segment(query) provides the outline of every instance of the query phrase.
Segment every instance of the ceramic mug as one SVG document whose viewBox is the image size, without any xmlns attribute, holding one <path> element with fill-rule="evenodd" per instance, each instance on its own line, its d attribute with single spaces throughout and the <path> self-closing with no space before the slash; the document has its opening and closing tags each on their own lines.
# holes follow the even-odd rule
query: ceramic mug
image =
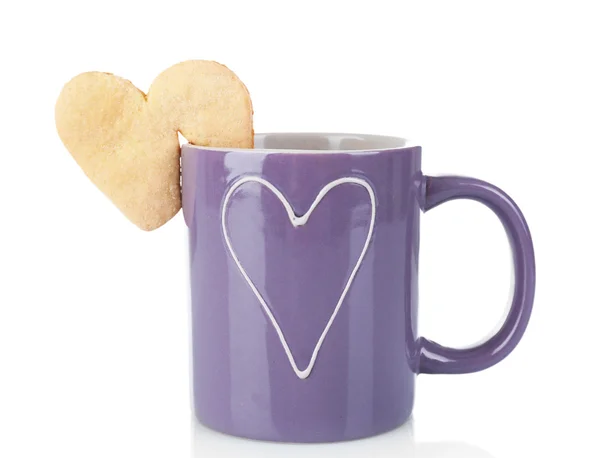
<svg viewBox="0 0 600 458">
<path fill-rule="evenodd" d="M 400 138 L 346 134 L 276 134 L 257 134 L 254 150 L 183 146 L 182 153 L 183 214 L 189 230 L 192 319 L 193 398 L 196 417 L 202 424 L 224 433 L 263 440 L 294 442 L 333 442 L 376 435 L 402 425 L 411 415 L 417 373 L 466 373 L 486 369 L 504 359 L 520 341 L 531 314 L 535 284 L 535 263 L 531 237 L 524 217 L 511 198 L 495 186 L 476 179 L 454 176 L 430 177 L 421 173 L 421 149 Z M 416 334 L 420 213 L 452 199 L 474 199 L 491 208 L 503 223 L 512 247 L 514 263 L 514 294 L 509 314 L 499 331 L 484 343 L 469 349 L 451 349 Z"/>
</svg>

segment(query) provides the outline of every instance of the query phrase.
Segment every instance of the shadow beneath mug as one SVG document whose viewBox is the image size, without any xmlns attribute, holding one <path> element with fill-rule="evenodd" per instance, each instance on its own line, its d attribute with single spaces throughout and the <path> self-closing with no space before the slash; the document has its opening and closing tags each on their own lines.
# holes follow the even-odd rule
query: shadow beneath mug
<svg viewBox="0 0 600 458">
<path fill-rule="evenodd" d="M 236 457 L 253 458 L 280 458 L 284 456 L 288 458 L 307 457 L 311 458 L 341 456 L 345 457 L 411 458 L 494 458 L 491 454 L 475 446 L 461 442 L 444 442 L 416 443 L 414 439 L 414 430 L 413 421 L 411 418 L 405 425 L 391 432 L 367 439 L 346 442 L 327 444 L 282 444 L 244 439 L 225 435 L 206 428 L 193 420 L 192 458 Z"/>
</svg>

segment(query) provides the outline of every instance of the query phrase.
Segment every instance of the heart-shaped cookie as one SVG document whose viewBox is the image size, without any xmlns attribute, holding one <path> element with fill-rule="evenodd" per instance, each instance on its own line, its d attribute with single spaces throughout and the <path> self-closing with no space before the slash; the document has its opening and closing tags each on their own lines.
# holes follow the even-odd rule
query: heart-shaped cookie
<svg viewBox="0 0 600 458">
<path fill-rule="evenodd" d="M 182 62 L 164 71 L 153 82 L 147 96 L 128 81 L 108 73 L 94 72 L 80 74 L 65 85 L 58 99 L 55 111 L 56 125 L 61 140 L 88 177 L 121 211 L 128 219 L 144 230 L 156 229 L 172 218 L 181 209 L 179 132 L 192 144 L 205 146 L 253 148 L 252 104 L 247 89 L 235 74 L 226 67 L 215 62 L 197 60 Z"/>
</svg>

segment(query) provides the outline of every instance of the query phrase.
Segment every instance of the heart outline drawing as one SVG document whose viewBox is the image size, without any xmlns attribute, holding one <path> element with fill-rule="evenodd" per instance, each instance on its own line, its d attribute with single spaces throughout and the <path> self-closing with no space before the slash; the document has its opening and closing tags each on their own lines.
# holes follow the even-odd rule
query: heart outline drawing
<svg viewBox="0 0 600 458">
<path fill-rule="evenodd" d="M 340 309 L 369 248 L 373 235 L 376 212 L 376 203 L 374 189 L 365 179 L 353 177 L 345 177 L 334 180 L 325 185 L 319 192 L 306 213 L 300 217 L 296 215 L 291 205 L 282 192 L 269 181 L 257 176 L 245 176 L 233 183 L 225 196 L 222 207 L 221 218 L 222 230 L 226 245 L 232 257 L 240 272 L 251 289 L 274 328 L 277 334 L 291 366 L 297 377 L 302 380 L 310 376 L 323 343 Z M 308 222 L 314 210 L 329 191 L 343 184 L 356 184 L 362 186 L 368 193 L 371 205 L 371 215 L 369 227 L 363 248 L 346 282 L 333 311 L 313 350 L 309 364 L 303 371 L 299 369 L 281 328 L 264 298 L 242 265 L 232 245 L 226 225 L 228 204 L 234 192 L 243 185 L 252 182 L 256 182 L 269 189 L 281 202 L 287 214 L 291 224 L 295 227 L 303 226 Z"/>
</svg>

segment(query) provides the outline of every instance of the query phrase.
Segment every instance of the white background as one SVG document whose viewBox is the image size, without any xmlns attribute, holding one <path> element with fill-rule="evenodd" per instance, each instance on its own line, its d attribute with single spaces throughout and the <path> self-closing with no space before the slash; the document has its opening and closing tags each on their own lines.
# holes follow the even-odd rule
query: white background
<svg viewBox="0 0 600 458">
<path fill-rule="evenodd" d="M 180 2 L 58 1 L 2 2 L 0 8 L 0 271 L 0 457 L 104 457 L 331 456 L 516 458 L 556 453 L 560 456 L 600 456 L 598 441 L 600 321 L 597 158 L 600 151 L 600 16 L 593 2 L 448 2 L 308 1 Z M 135 227 L 88 181 L 62 145 L 54 129 L 54 104 L 63 84 L 80 72 L 99 69 L 128 78 L 145 91 L 159 72 L 177 62 L 194 58 L 218 60 L 233 69 L 249 88 L 254 102 L 256 131 L 341 131 L 409 136 L 424 147 L 423 171 L 430 174 L 457 173 L 483 178 L 502 187 L 518 202 L 529 221 L 537 255 L 538 289 L 530 326 L 518 349 L 499 365 L 482 373 L 460 376 L 419 376 L 414 418 L 403 429 L 372 440 L 328 446 L 290 447 L 229 439 L 194 426 L 190 408 L 186 231 L 181 213 L 164 227 L 146 234 Z M 468 345 L 488 335 L 503 315 L 511 283 L 510 255 L 504 232 L 490 211 L 472 202 L 446 204 L 422 217 L 420 333 L 447 345 Z"/>
</svg>

